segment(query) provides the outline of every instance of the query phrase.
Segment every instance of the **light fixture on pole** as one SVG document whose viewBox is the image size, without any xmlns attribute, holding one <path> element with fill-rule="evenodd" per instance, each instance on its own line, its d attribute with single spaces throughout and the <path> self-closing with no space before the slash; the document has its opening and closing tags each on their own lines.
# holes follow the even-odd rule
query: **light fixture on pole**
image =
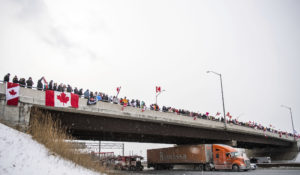
<svg viewBox="0 0 300 175">
<path fill-rule="evenodd" d="M 281 107 L 289 109 L 291 118 L 292 125 L 293 133 L 294 141 L 295 139 L 295 132 L 293 120 L 292 114 L 292 110 L 291 107 L 283 105 L 281 105 Z"/>
<path fill-rule="evenodd" d="M 219 73 L 212 71 L 207 71 L 207 73 L 213 73 L 219 76 L 220 80 L 221 88 L 222 99 L 223 107 L 224 123 L 225 129 L 227 128 L 227 124 L 225 112 L 225 106 L 224 99 L 223 90 L 222 79 L 222 75 Z"/>
</svg>

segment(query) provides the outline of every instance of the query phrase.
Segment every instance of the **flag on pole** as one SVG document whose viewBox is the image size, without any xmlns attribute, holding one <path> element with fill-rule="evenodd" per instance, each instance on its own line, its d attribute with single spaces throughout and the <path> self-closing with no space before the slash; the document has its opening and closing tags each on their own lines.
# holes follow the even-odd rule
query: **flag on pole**
<svg viewBox="0 0 300 175">
<path fill-rule="evenodd" d="M 162 92 L 161 91 L 161 87 L 160 86 L 156 86 L 156 93 Z"/>
<path fill-rule="evenodd" d="M 11 105 L 16 106 L 18 105 L 19 96 L 19 92 L 20 88 L 19 84 L 15 83 L 7 82 L 6 85 L 7 83 L 6 92 L 6 99 L 7 105 Z"/>
<path fill-rule="evenodd" d="M 116 88 L 118 95 L 121 89 L 121 86 L 118 86 L 120 87 L 117 87 L 117 90 Z"/>
</svg>

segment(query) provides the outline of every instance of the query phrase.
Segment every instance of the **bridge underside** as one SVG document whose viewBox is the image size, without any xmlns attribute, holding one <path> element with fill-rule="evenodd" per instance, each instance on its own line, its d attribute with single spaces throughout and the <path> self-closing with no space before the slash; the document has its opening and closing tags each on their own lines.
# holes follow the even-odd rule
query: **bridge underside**
<svg viewBox="0 0 300 175">
<path fill-rule="evenodd" d="M 276 139 L 261 137 L 248 134 L 237 133 L 214 129 L 197 128 L 193 127 L 176 125 L 173 124 L 151 122 L 147 121 L 133 120 L 118 118 L 103 116 L 84 114 L 53 110 L 45 108 L 41 108 L 39 109 L 45 112 L 49 112 L 54 119 L 59 119 L 63 125 L 67 127 L 71 135 L 79 139 L 86 140 L 119 141 L 141 142 L 156 143 L 185 144 L 216 143 L 229 143 L 236 140 L 236 146 L 244 148 L 290 147 L 291 143 Z"/>
</svg>

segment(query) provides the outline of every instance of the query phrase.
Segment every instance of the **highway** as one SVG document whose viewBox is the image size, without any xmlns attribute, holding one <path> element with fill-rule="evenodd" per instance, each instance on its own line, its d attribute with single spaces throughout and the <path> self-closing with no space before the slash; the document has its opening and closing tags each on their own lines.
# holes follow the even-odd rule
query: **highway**
<svg viewBox="0 0 300 175">
<path fill-rule="evenodd" d="M 152 170 L 145 170 L 141 172 L 130 172 L 122 171 L 121 174 L 146 174 L 144 175 L 151 174 L 171 175 L 232 175 L 230 174 L 239 175 L 299 175 L 300 173 L 300 168 L 295 169 L 293 168 L 286 169 L 284 168 L 277 168 L 263 169 L 258 168 L 258 169 L 244 172 L 240 172 L 222 171 L 210 171 L 206 172 L 198 171 L 175 170 L 170 170 L 172 171 L 166 170 L 162 170 L 158 171 Z"/>
</svg>

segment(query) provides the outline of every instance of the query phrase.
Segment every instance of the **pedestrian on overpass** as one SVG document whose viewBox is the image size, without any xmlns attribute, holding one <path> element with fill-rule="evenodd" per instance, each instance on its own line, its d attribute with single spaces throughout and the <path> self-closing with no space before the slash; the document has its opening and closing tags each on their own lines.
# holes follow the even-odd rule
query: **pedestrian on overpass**
<svg viewBox="0 0 300 175">
<path fill-rule="evenodd" d="M 10 73 L 9 73 L 5 75 L 4 78 L 4 82 L 9 82 L 10 77 Z"/>
</svg>

